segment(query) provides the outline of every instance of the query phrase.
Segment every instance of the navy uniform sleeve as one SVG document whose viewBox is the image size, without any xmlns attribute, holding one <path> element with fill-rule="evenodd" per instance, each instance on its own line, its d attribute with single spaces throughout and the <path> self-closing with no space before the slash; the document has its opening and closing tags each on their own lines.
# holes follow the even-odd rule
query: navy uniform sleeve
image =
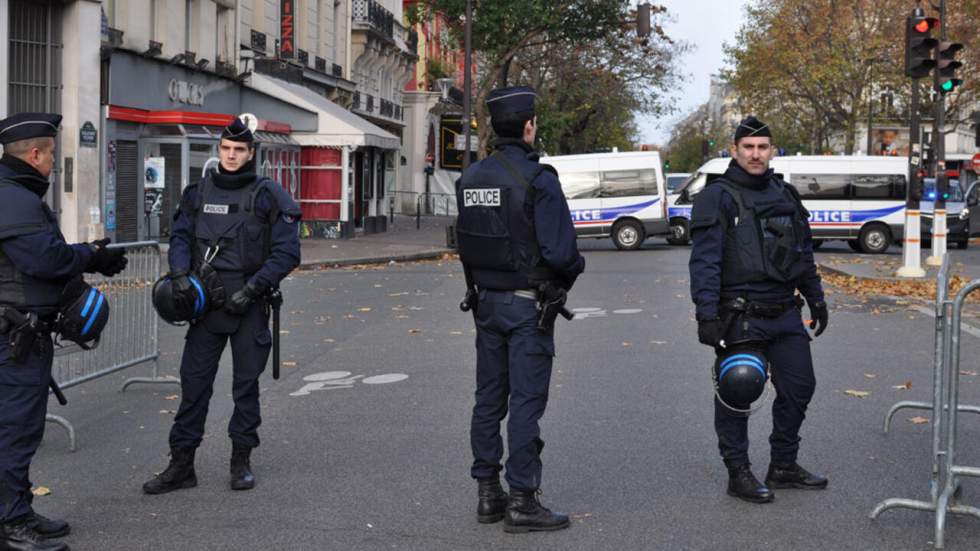
<svg viewBox="0 0 980 551">
<path fill-rule="evenodd" d="M 737 213 L 737 207 L 733 199 L 719 186 L 709 186 L 696 196 L 692 210 L 691 221 L 692 250 L 689 263 L 691 295 L 696 308 L 697 319 L 710 319 L 719 317 L 719 304 L 721 296 L 721 277 L 724 242 L 728 225 Z"/>
<path fill-rule="evenodd" d="M 814 302 L 824 301 L 824 295 L 822 287 L 822 281 L 819 274 L 814 260 L 813 241 L 811 229 L 809 225 L 806 209 L 802 207 L 802 203 L 800 203 L 800 207 L 804 215 L 802 253 L 803 261 L 807 267 L 805 273 L 796 281 L 796 286 L 810 304 Z M 798 202 L 800 198 L 794 194 Z"/>
<path fill-rule="evenodd" d="M 533 199 L 533 217 L 537 239 L 544 261 L 560 275 L 568 290 L 572 287 L 576 279 L 585 270 L 585 260 L 580 254 L 577 248 L 577 239 L 566 198 L 562 192 L 559 180 L 555 174 L 546 168 L 530 183 L 534 190 Z"/>
<path fill-rule="evenodd" d="M 188 185 L 184 192 L 178 209 L 175 214 L 171 228 L 171 235 L 169 244 L 168 259 L 171 272 L 189 272 L 192 267 L 193 258 L 194 234 L 193 207 L 197 196 L 198 184 Z"/>
<path fill-rule="evenodd" d="M 265 188 L 270 192 L 260 194 L 257 200 L 257 213 L 274 219 L 271 224 L 270 239 L 270 256 L 256 274 L 249 281 L 262 289 L 268 289 L 276 286 L 300 264 L 301 254 L 298 232 L 298 224 L 301 217 L 300 208 L 281 185 L 274 183 Z"/>
<path fill-rule="evenodd" d="M 52 280 L 67 279 L 83 273 L 93 258 L 93 250 L 86 244 L 69 245 L 58 231 L 52 227 L 42 200 L 31 192 L 18 186 L 6 185 L 0 205 L 0 247 L 18 270 L 34 278 Z"/>
</svg>

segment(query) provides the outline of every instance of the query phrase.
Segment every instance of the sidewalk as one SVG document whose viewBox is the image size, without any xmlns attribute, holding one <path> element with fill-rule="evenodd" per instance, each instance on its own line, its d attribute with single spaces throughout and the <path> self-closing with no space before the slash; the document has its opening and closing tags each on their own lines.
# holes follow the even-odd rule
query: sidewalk
<svg viewBox="0 0 980 551">
<path fill-rule="evenodd" d="M 921 256 L 921 267 L 925 270 L 926 274 L 924 278 L 906 278 L 896 276 L 896 272 L 903 264 L 902 252 L 900 247 L 895 247 L 885 255 L 871 255 L 840 251 L 817 252 L 815 256 L 818 266 L 825 270 L 842 275 L 866 279 L 894 281 L 910 281 L 935 280 L 939 266 L 928 266 L 925 262 L 930 253 L 927 249 Z M 962 257 L 959 251 L 948 251 L 951 275 L 958 275 L 970 280 L 980 277 L 980 265 L 962 261 Z"/>
<path fill-rule="evenodd" d="M 417 230 L 415 217 L 396 215 L 392 224 L 390 221 L 386 232 L 366 236 L 361 234 L 351 239 L 332 239 L 310 238 L 301 240 L 302 254 L 301 269 L 318 269 L 361 264 L 367 264 L 434 259 L 453 251 L 446 245 L 446 227 L 453 223 L 454 217 L 436 216 L 421 217 L 421 228 Z"/>
</svg>

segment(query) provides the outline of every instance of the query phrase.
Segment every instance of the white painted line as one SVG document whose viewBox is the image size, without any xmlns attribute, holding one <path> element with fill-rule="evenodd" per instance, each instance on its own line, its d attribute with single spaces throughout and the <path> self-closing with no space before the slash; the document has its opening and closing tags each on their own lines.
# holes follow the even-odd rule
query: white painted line
<svg viewBox="0 0 980 551">
<path fill-rule="evenodd" d="M 910 308 L 916 311 L 934 318 L 936 314 L 934 309 L 919 305 L 910 305 Z M 980 329 L 970 325 L 961 322 L 961 331 L 965 332 L 978 338 L 980 338 Z"/>
<path fill-rule="evenodd" d="M 385 384 L 403 381 L 409 377 L 405 374 L 393 373 L 395 374 L 389 374 L 366 377 L 360 381 L 366 384 Z"/>
<path fill-rule="evenodd" d="M 643 311 L 642 309 L 620 309 L 612 311 L 615 314 L 635 314 L 639 313 Z"/>
<path fill-rule="evenodd" d="M 332 371 L 330 372 L 326 372 L 309 375 L 303 378 L 304 381 L 312 382 L 317 381 L 326 381 L 336 379 L 341 379 L 350 376 L 351 372 L 341 371 Z"/>
<path fill-rule="evenodd" d="M 580 307 L 574 308 L 572 310 L 573 313 L 586 313 L 597 312 L 603 309 L 596 307 Z"/>
</svg>

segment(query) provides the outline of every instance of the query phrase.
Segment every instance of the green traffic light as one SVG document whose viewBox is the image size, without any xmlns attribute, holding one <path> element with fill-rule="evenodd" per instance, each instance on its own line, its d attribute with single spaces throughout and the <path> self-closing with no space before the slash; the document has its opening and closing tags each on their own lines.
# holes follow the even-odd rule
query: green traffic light
<svg viewBox="0 0 980 551">
<path fill-rule="evenodd" d="M 952 80 L 947 80 L 941 84 L 941 88 L 945 91 L 952 91 L 954 87 L 954 84 Z"/>
</svg>

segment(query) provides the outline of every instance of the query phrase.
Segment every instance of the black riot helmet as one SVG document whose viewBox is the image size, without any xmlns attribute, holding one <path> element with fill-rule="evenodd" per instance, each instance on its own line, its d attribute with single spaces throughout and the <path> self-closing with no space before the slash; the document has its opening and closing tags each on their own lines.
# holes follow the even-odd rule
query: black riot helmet
<svg viewBox="0 0 980 551">
<path fill-rule="evenodd" d="M 159 316 L 165 321 L 171 324 L 178 325 L 199 319 L 208 310 L 208 301 L 204 286 L 195 274 L 167 274 L 156 281 L 153 288 L 152 295 L 153 304 Z"/>
<path fill-rule="evenodd" d="M 59 313 L 56 323 L 56 329 L 60 338 L 74 342 L 83 348 L 88 349 L 97 345 L 100 336 L 108 321 L 110 309 L 106 296 L 98 289 L 86 283 L 80 276 L 71 280 L 63 290 L 59 305 Z"/>
<path fill-rule="evenodd" d="M 761 349 L 750 344 L 729 346 L 716 360 L 713 371 L 716 396 L 723 405 L 734 412 L 748 414 L 754 411 L 753 404 L 763 395 L 768 377 L 768 361 Z"/>
</svg>

